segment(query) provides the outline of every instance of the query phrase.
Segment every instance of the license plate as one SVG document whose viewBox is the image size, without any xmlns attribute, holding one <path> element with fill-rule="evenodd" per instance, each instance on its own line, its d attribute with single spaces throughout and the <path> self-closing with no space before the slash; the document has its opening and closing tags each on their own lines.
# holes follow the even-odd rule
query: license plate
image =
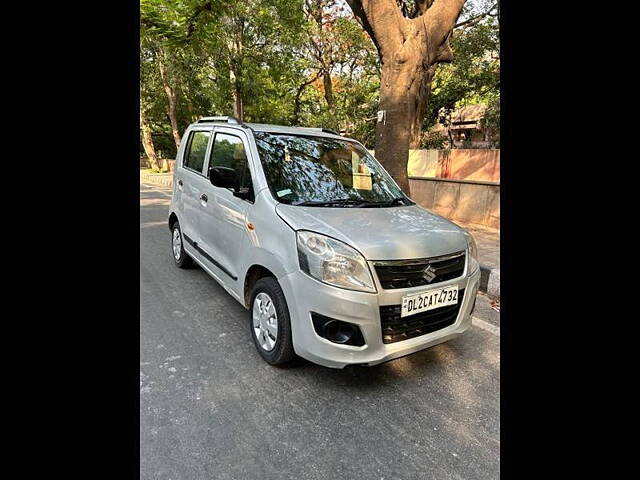
<svg viewBox="0 0 640 480">
<path fill-rule="evenodd" d="M 450 305 L 454 305 L 458 303 L 458 286 L 454 285 L 428 291 L 412 295 L 402 297 L 401 317 L 409 316 L 418 313 Z"/>
</svg>

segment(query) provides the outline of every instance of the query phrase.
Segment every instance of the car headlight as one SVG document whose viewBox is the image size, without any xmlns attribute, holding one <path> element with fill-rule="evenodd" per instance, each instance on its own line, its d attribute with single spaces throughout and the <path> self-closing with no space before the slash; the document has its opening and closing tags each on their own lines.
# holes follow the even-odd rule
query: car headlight
<svg viewBox="0 0 640 480">
<path fill-rule="evenodd" d="M 374 285 L 367 263 L 361 254 L 351 247 L 342 242 L 320 234 L 308 231 L 297 231 L 298 258 L 301 270 L 310 276 L 322 282 L 338 287 L 366 292 L 376 292 Z"/>
<path fill-rule="evenodd" d="M 479 268 L 478 253 L 476 242 L 471 234 L 467 232 L 468 234 L 469 257 L 468 264 L 468 268 L 467 275 L 473 274 Z"/>
</svg>

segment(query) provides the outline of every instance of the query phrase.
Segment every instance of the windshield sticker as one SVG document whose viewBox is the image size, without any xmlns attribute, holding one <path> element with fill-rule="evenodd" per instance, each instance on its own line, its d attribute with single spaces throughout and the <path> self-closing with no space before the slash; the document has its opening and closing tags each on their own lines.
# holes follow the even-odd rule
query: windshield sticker
<svg viewBox="0 0 640 480">
<path fill-rule="evenodd" d="M 364 190 L 368 191 L 372 190 L 372 181 L 371 174 L 353 173 L 353 189 Z"/>
<path fill-rule="evenodd" d="M 370 175 L 369 169 L 364 162 L 362 157 L 355 152 L 352 152 L 351 165 L 352 163 L 352 174 L 361 174 Z"/>
<path fill-rule="evenodd" d="M 290 189 L 284 189 L 286 190 L 281 190 L 277 192 L 277 196 L 279 197 L 283 197 L 284 196 L 292 193 L 292 190 Z"/>
</svg>

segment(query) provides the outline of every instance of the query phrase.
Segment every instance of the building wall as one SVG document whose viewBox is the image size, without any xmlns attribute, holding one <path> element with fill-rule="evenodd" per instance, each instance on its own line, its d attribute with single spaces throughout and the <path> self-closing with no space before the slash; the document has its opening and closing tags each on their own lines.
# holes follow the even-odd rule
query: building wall
<svg viewBox="0 0 640 480">
<path fill-rule="evenodd" d="M 410 150 L 408 165 L 408 175 L 415 177 L 442 178 L 479 181 L 500 182 L 500 149 L 452 149 L 450 150 Z"/>
<path fill-rule="evenodd" d="M 423 207 L 452 220 L 464 223 L 474 223 L 500 229 L 500 185 L 496 183 L 461 180 L 431 178 L 409 177 L 411 198 Z"/>
<path fill-rule="evenodd" d="M 409 157 L 408 172 L 410 179 L 411 197 L 422 206 L 454 221 L 480 224 L 500 229 L 500 149 L 453 149 L 451 150 L 412 150 Z"/>
</svg>

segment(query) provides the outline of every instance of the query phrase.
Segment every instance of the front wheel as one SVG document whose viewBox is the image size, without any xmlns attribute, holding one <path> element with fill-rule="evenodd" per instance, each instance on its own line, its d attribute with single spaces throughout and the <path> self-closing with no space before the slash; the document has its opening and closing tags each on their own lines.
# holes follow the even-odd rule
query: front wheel
<svg viewBox="0 0 640 480">
<path fill-rule="evenodd" d="M 253 289 L 251 297 L 250 320 L 251 333 L 257 350 L 265 361 L 272 365 L 279 365 L 291 361 L 295 356 L 292 343 L 291 327 L 289 313 L 283 291 L 275 278 L 267 277 L 258 280 Z"/>
<path fill-rule="evenodd" d="M 172 233 L 172 251 L 174 260 L 176 264 L 179 268 L 186 269 L 193 267 L 193 260 L 187 253 L 184 249 L 184 244 L 183 237 L 178 220 L 173 224 Z"/>
</svg>

